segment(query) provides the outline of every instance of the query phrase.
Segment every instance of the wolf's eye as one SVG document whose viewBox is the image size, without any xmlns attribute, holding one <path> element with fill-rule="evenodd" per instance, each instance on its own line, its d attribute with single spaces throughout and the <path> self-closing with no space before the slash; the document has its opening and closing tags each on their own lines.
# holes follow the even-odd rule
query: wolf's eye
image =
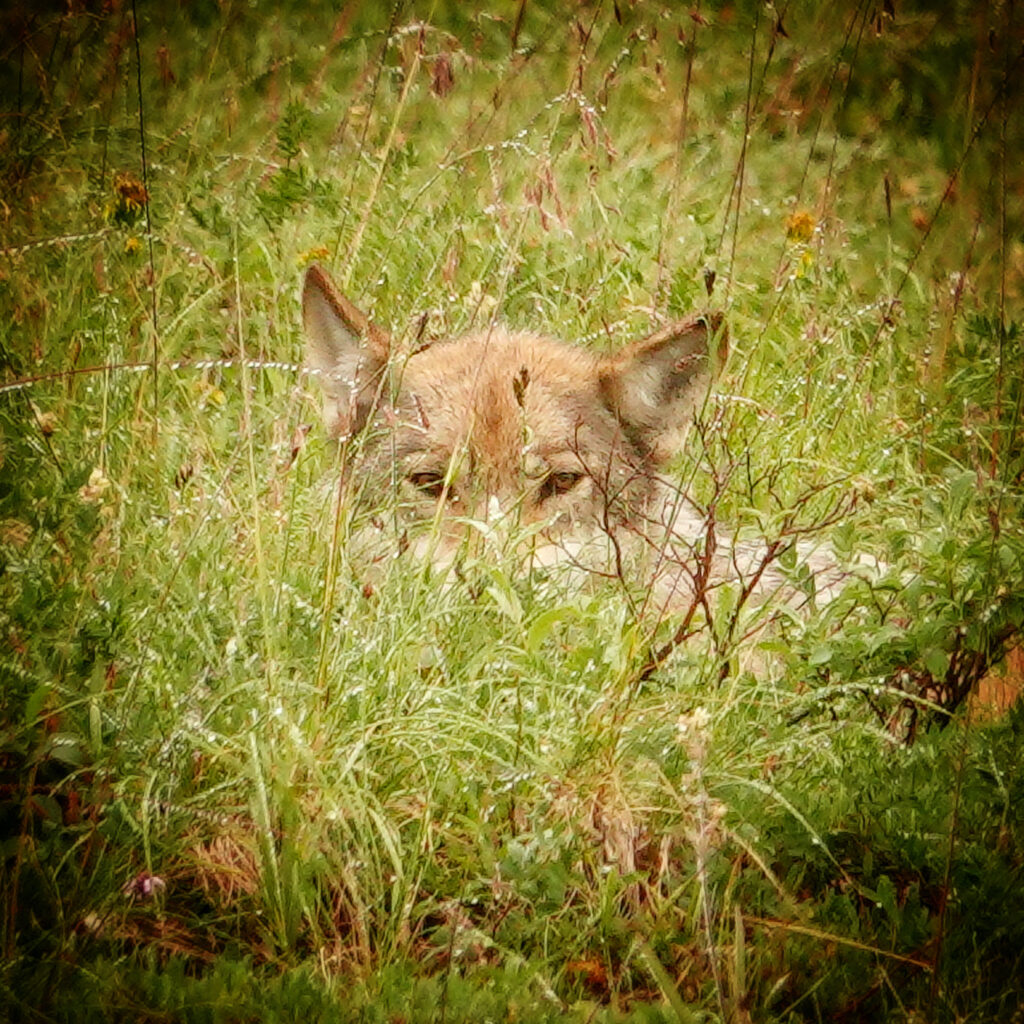
<svg viewBox="0 0 1024 1024">
<path fill-rule="evenodd" d="M 410 474 L 407 479 L 415 487 L 433 500 L 439 500 L 443 493 L 445 486 L 445 475 L 437 472 L 424 471 Z"/>
<path fill-rule="evenodd" d="M 543 501 L 555 496 L 566 494 L 574 488 L 584 474 L 568 471 L 550 473 L 542 483 L 539 490 L 540 499 Z"/>
</svg>

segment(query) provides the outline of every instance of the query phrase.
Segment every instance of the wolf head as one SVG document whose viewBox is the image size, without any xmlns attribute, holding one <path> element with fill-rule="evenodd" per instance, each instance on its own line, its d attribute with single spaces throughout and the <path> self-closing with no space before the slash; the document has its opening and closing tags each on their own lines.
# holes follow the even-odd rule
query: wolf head
<svg viewBox="0 0 1024 1024">
<path fill-rule="evenodd" d="M 395 482 L 408 518 L 428 521 L 493 519 L 513 514 L 520 525 L 535 526 L 551 537 L 588 529 L 613 530 L 645 515 L 659 468 L 676 449 L 680 437 L 707 393 L 714 363 L 724 358 L 726 343 L 721 314 L 680 320 L 608 357 L 535 334 L 509 332 L 499 327 L 437 343 L 404 356 L 396 352 L 390 336 L 343 296 L 323 270 L 313 265 L 306 274 L 302 299 L 308 364 L 322 379 L 325 417 L 328 434 L 340 440 L 365 435 L 358 475 L 365 481 Z"/>
</svg>

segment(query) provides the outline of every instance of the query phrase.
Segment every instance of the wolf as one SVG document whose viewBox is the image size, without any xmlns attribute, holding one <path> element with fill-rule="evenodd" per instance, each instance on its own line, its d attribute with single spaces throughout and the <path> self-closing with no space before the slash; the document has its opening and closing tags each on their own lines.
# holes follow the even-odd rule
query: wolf
<svg viewBox="0 0 1024 1024">
<path fill-rule="evenodd" d="M 400 360 L 391 337 L 342 294 L 322 267 L 313 264 L 306 272 L 302 300 L 308 366 L 321 378 L 324 398 L 324 419 L 329 436 L 342 441 L 367 434 L 361 472 L 367 479 L 394 480 L 407 519 L 451 524 L 452 519 L 491 522 L 513 518 L 520 528 L 533 528 L 550 543 L 621 530 L 646 519 L 658 489 L 658 470 L 678 447 L 678 438 L 707 394 L 714 368 L 726 358 L 727 334 L 720 312 L 682 318 L 612 355 L 600 355 L 536 333 L 508 331 L 500 326 L 428 345 Z M 460 531 L 448 530 L 450 542 Z"/>
<path fill-rule="evenodd" d="M 782 585 L 773 557 L 765 559 L 764 546 L 715 537 L 705 516 L 662 475 L 706 399 L 716 373 L 728 355 L 728 332 L 721 312 L 699 313 L 673 322 L 607 356 L 536 333 L 510 331 L 498 326 L 431 344 L 403 356 L 388 333 L 349 300 L 319 265 L 305 273 L 302 300 L 307 365 L 322 382 L 324 420 L 329 437 L 344 442 L 360 439 L 357 474 L 364 493 L 380 495 L 393 487 L 404 524 L 422 526 L 413 542 L 417 552 L 439 566 L 450 566 L 473 535 L 514 528 L 526 568 L 564 564 L 622 572 L 623 550 L 657 552 L 662 563 L 676 566 L 668 589 L 688 599 L 714 579 L 756 577 L 757 588 L 766 592 Z M 827 564 L 815 564 L 811 571 L 827 573 Z"/>
</svg>

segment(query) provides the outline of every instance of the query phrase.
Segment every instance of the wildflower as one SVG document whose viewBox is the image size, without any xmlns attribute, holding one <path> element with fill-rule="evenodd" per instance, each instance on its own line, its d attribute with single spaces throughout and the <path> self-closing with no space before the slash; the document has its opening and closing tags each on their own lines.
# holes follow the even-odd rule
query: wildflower
<svg viewBox="0 0 1024 1024">
<path fill-rule="evenodd" d="M 211 382 L 200 378 L 194 382 L 192 389 L 198 398 L 200 409 L 204 409 L 210 404 L 221 408 L 227 401 L 225 393 L 221 389 Z"/>
<path fill-rule="evenodd" d="M 125 172 L 114 176 L 114 187 L 118 197 L 119 204 L 123 204 L 128 210 L 139 212 L 149 200 L 147 191 L 142 183 L 130 173 Z"/>
<path fill-rule="evenodd" d="M 814 216 L 807 210 L 798 210 L 788 217 L 786 223 L 786 233 L 787 241 L 794 244 L 807 244 L 813 236 L 817 225 Z"/>
<path fill-rule="evenodd" d="M 166 888 L 166 883 L 162 878 L 144 871 L 138 874 L 127 882 L 122 888 L 122 893 L 132 899 L 147 900 L 152 899 Z"/>
<path fill-rule="evenodd" d="M 300 266 L 304 266 L 317 261 L 327 260 L 331 254 L 330 248 L 322 245 L 313 247 L 300 253 L 297 261 Z"/>
<path fill-rule="evenodd" d="M 797 266 L 793 275 L 798 279 L 804 277 L 813 265 L 814 261 L 814 256 L 810 251 L 805 250 L 800 254 Z"/>
<path fill-rule="evenodd" d="M 113 184 L 115 197 L 107 206 L 106 212 L 109 219 L 117 224 L 130 225 L 136 222 L 144 210 L 149 200 L 149 195 L 143 183 L 130 173 L 125 172 L 115 175 Z"/>
<path fill-rule="evenodd" d="M 132 236 L 127 238 L 124 245 L 124 251 L 126 255 L 133 256 L 137 255 L 141 250 L 141 242 L 137 236 Z"/>
</svg>

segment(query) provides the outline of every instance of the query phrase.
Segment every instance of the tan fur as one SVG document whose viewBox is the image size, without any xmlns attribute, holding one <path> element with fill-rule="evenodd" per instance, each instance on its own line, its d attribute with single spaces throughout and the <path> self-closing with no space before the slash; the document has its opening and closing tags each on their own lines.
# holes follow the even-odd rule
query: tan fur
<svg viewBox="0 0 1024 1024">
<path fill-rule="evenodd" d="M 334 438 L 367 434 L 360 477 L 373 481 L 396 480 L 404 509 L 410 520 L 491 520 L 512 515 L 520 527 L 536 526 L 550 539 L 610 532 L 646 516 L 654 488 L 657 468 L 672 451 L 672 438 L 687 424 L 710 383 L 709 342 L 715 339 L 724 355 L 725 333 L 720 315 L 683 319 L 607 358 L 533 333 L 511 333 L 499 327 L 439 343 L 403 358 L 387 335 L 339 293 L 325 272 L 314 265 L 306 274 L 303 298 L 308 363 L 324 380 L 326 425 Z M 448 526 L 447 537 L 456 537 L 461 530 Z"/>
</svg>

